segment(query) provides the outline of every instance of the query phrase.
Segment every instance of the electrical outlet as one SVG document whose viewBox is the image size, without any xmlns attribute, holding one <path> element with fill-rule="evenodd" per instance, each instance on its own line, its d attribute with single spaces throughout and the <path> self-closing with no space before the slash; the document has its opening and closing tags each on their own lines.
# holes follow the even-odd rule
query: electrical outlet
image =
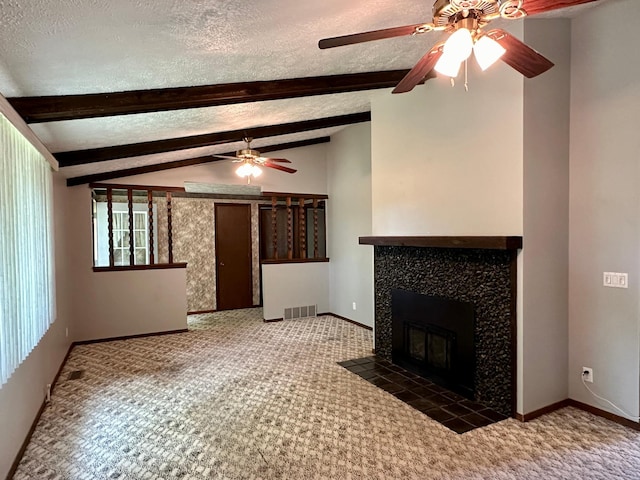
<svg viewBox="0 0 640 480">
<path fill-rule="evenodd" d="M 585 382 L 589 382 L 592 383 L 593 381 L 593 369 L 589 367 L 582 367 L 581 375 L 582 375 Z"/>
<path fill-rule="evenodd" d="M 69 331 L 67 326 L 65 329 L 65 335 L 67 339 L 69 335 Z"/>
<path fill-rule="evenodd" d="M 353 302 L 352 304 L 352 308 L 355 312 L 356 308 L 356 302 Z"/>
</svg>

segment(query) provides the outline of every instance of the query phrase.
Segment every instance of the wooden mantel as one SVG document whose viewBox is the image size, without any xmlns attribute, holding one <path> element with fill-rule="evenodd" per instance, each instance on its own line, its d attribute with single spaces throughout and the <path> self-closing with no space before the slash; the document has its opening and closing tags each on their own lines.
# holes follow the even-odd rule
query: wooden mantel
<svg viewBox="0 0 640 480">
<path fill-rule="evenodd" d="M 386 246 L 422 247 L 443 248 L 493 249 L 496 250 L 516 250 L 522 248 L 522 236 L 367 236 L 365 237 L 359 237 L 359 244 L 363 245 Z"/>
</svg>

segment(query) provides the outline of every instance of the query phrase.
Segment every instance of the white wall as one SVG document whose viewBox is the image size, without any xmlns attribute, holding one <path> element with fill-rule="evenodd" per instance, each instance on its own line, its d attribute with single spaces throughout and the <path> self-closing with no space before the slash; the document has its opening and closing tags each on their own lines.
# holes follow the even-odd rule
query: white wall
<svg viewBox="0 0 640 480">
<path fill-rule="evenodd" d="M 73 282 L 72 314 L 74 325 L 73 332 L 75 341 L 90 340 L 183 329 L 186 329 L 186 269 L 173 269 L 113 272 L 93 272 L 92 226 L 91 219 L 91 199 L 89 186 L 76 186 L 65 190 L 67 214 L 65 225 L 68 233 L 69 275 Z"/>
<path fill-rule="evenodd" d="M 639 413 L 640 309 L 638 299 L 640 263 L 640 177 L 638 119 L 640 112 L 640 64 L 637 51 L 640 40 L 636 20 L 640 12 L 640 3 L 636 0 L 622 0 L 599 4 L 574 20 L 572 28 L 570 231 L 569 356 L 569 394 L 571 398 L 617 413 L 610 407 L 594 399 L 584 388 L 580 379 L 581 366 L 594 368 L 594 390 L 634 415 Z M 601 286 L 603 271 L 629 272 L 629 289 L 614 289 Z"/>
<path fill-rule="evenodd" d="M 330 264 L 330 311 L 365 325 L 374 327 L 373 266 L 373 246 L 358 245 L 359 236 L 371 235 L 371 136 L 370 123 L 348 127 L 332 136 L 331 142 L 327 147 L 328 192 L 330 199 L 328 203 L 328 237 Z M 351 307 L 356 302 L 356 311 Z"/>
<path fill-rule="evenodd" d="M 570 115 L 570 44 L 571 28 L 569 19 L 530 20 L 525 23 L 524 41 L 533 48 L 544 53 L 556 66 L 544 74 L 531 80 L 524 80 L 524 123 L 523 246 L 522 321 L 519 326 L 522 340 L 522 369 L 520 373 L 523 387 L 520 412 L 528 413 L 568 398 L 567 370 L 568 354 L 568 233 L 569 211 L 569 137 Z"/>
<path fill-rule="evenodd" d="M 39 343 L 26 359 L 16 370 L 5 385 L 0 388 L 0 478 L 5 478 L 20 448 L 45 397 L 45 387 L 52 382 L 70 346 L 70 338 L 66 337 L 66 329 L 69 325 L 69 293 L 67 275 L 65 238 L 66 234 L 62 220 L 65 215 L 64 195 L 66 187 L 62 178 L 54 173 L 54 211 L 56 286 L 56 304 L 57 312 L 56 319 Z"/>
<path fill-rule="evenodd" d="M 379 93 L 372 102 L 372 193 L 373 235 L 522 235 L 523 80 L 521 76 L 501 62 L 481 74 L 471 59 L 468 94 L 460 83 L 452 89 L 448 80 L 441 78 L 434 79 L 406 94 L 392 95 L 387 91 Z M 513 34 L 521 34 L 522 24 L 517 23 Z"/>
<path fill-rule="evenodd" d="M 329 302 L 329 264 L 325 262 L 312 263 L 272 264 L 262 264 L 263 292 L 263 316 L 265 320 L 281 319 L 284 315 L 284 308 L 317 305 L 317 313 L 323 313 L 328 312 Z"/>
</svg>

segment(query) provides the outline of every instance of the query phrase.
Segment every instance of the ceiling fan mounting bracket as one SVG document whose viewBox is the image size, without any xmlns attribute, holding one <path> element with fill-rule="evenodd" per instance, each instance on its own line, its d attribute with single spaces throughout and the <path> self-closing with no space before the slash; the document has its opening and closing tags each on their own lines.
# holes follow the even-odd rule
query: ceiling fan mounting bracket
<svg viewBox="0 0 640 480">
<path fill-rule="evenodd" d="M 462 28 L 466 29 L 473 33 L 479 30 L 480 24 L 478 18 L 473 16 L 469 16 L 469 17 L 457 19 L 454 22 L 454 26 L 456 30 Z"/>
<path fill-rule="evenodd" d="M 462 18 L 474 17 L 480 20 L 489 15 L 499 16 L 500 12 L 501 0 L 436 0 L 433 7 L 433 24 L 437 27 L 445 27 L 457 21 Z"/>
<path fill-rule="evenodd" d="M 256 150 L 250 149 L 252 148 L 246 148 L 248 149 L 244 149 L 238 150 L 236 156 L 245 159 L 255 159 L 259 157 L 260 157 L 260 152 Z"/>
</svg>

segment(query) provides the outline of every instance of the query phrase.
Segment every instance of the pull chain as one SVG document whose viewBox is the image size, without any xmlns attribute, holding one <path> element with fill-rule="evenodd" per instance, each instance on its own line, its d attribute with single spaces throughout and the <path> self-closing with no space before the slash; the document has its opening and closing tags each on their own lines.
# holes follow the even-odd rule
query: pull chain
<svg viewBox="0 0 640 480">
<path fill-rule="evenodd" d="M 465 74 L 465 84 L 464 82 L 465 91 L 467 92 L 469 91 L 468 80 L 468 60 L 465 60 L 464 64 Z"/>
</svg>

